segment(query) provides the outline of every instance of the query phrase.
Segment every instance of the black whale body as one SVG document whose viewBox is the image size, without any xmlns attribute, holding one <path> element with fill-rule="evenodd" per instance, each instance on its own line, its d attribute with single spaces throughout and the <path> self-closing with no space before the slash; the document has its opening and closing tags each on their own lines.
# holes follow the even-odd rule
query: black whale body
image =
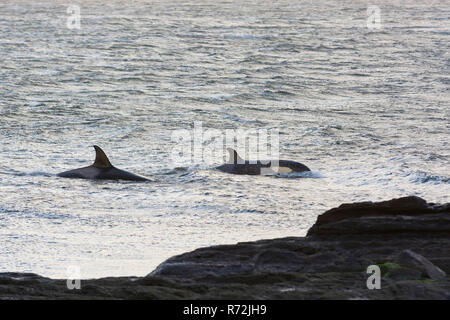
<svg viewBox="0 0 450 320">
<path fill-rule="evenodd" d="M 94 146 L 96 153 L 96 158 L 93 164 L 89 166 L 71 170 L 67 171 L 57 174 L 57 176 L 67 178 L 93 179 L 102 180 L 118 180 L 141 181 L 151 181 L 148 178 L 129 172 L 119 169 L 113 166 L 110 162 L 106 155 L 100 147 Z"/>
<path fill-rule="evenodd" d="M 289 160 L 280 160 L 273 162 L 271 160 L 263 161 L 256 160 L 258 161 L 243 160 L 237 153 L 234 149 L 228 148 L 228 151 L 230 155 L 230 159 L 229 163 L 224 164 L 215 168 L 219 170 L 227 173 L 238 174 L 255 175 L 259 175 L 264 172 L 267 173 L 300 172 L 311 171 L 308 167 L 298 162 L 293 161 Z M 271 168 L 272 164 L 277 164 L 277 168 Z"/>
</svg>

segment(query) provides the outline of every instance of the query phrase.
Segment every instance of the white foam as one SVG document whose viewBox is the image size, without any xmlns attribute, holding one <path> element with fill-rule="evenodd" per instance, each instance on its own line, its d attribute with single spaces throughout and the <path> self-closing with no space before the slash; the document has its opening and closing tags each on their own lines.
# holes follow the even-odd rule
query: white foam
<svg viewBox="0 0 450 320">
<path fill-rule="evenodd" d="M 259 37 L 251 35 L 245 34 L 225 34 L 220 37 L 223 39 L 247 39 L 251 40 L 260 39 L 264 37 Z"/>
</svg>

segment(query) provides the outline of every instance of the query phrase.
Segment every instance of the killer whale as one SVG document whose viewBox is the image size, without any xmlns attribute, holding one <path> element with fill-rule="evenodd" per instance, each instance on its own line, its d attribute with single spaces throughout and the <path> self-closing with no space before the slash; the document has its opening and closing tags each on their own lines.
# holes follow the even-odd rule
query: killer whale
<svg viewBox="0 0 450 320">
<path fill-rule="evenodd" d="M 119 180 L 142 181 L 147 181 L 151 180 L 146 177 L 131 173 L 117 168 L 113 166 L 104 152 L 100 147 L 94 145 L 96 156 L 95 160 L 93 164 L 89 166 L 58 173 L 57 176 L 67 178 L 93 179 L 110 180 Z"/>
<path fill-rule="evenodd" d="M 281 173 L 300 172 L 311 171 L 308 167 L 300 163 L 294 161 L 286 160 L 270 161 L 272 160 L 262 161 L 259 160 L 255 161 L 251 161 L 242 159 L 235 150 L 231 148 L 226 148 L 229 153 L 229 159 L 228 163 L 222 165 L 215 168 L 223 172 L 235 174 L 258 175 L 268 173 Z M 272 167 L 275 163 L 277 166 Z"/>
</svg>

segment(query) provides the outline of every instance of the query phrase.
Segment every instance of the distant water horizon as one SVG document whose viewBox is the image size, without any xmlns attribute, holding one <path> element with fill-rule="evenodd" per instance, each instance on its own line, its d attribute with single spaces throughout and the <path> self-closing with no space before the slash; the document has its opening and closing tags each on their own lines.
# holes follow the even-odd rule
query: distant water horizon
<svg viewBox="0 0 450 320">
<path fill-rule="evenodd" d="M 146 275 L 165 259 L 199 247 L 289 236 L 304 236 L 319 214 L 343 203 L 387 200 L 412 194 L 437 203 L 450 202 L 449 12 L 449 1 L 293 1 L 148 1 L 135 1 L 125 7 L 121 1 L 79 1 L 75 8 L 58 1 L 38 2 L 27 0 L 0 3 L 0 164 L 0 271 L 31 272 L 54 278 L 66 278 L 68 267 L 79 266 L 81 278 Z M 307 175 L 238 176 L 219 172 L 213 168 L 223 163 L 225 155 L 181 165 L 173 161 L 173 151 L 178 146 L 172 135 L 178 130 L 192 131 L 198 122 L 206 130 L 276 130 L 279 134 L 279 158 L 302 162 L 313 171 Z M 93 145 L 100 145 L 116 167 L 150 177 L 151 183 L 62 179 L 56 173 L 92 164 L 94 157 Z M 79 9 L 79 27 L 72 19 Z M 205 138 L 202 147 L 211 142 Z"/>
</svg>

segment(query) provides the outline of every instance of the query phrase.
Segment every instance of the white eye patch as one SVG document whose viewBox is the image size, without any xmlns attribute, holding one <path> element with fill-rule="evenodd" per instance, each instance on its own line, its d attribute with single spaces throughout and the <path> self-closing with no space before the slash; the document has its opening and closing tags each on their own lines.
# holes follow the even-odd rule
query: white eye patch
<svg viewBox="0 0 450 320">
<path fill-rule="evenodd" d="M 275 169 L 274 171 L 278 173 L 290 173 L 294 171 L 291 168 L 287 167 L 279 167 L 277 168 L 273 168 Z"/>
<path fill-rule="evenodd" d="M 287 167 L 280 167 L 272 166 L 272 167 L 265 169 L 267 170 L 266 174 L 281 174 L 290 173 L 294 171 L 291 168 Z M 263 171 L 262 172 L 263 174 Z"/>
</svg>

